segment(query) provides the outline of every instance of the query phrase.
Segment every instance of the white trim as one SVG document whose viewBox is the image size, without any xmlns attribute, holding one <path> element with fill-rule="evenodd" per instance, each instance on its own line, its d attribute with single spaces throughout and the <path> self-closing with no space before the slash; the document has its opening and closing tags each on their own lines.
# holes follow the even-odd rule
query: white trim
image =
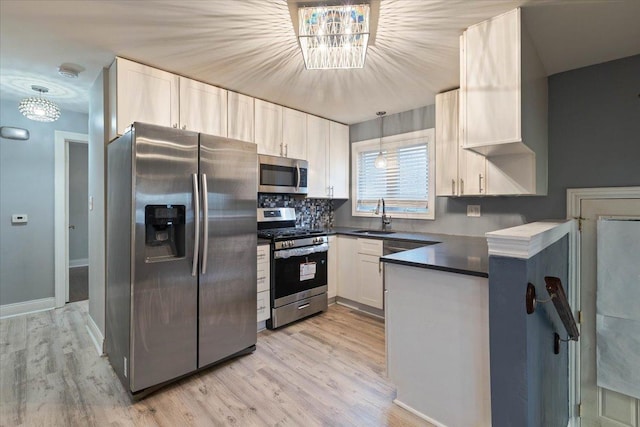
<svg viewBox="0 0 640 427">
<path fill-rule="evenodd" d="M 67 192 L 68 174 L 68 142 L 88 143 L 88 135 L 79 133 L 60 131 L 55 131 L 54 142 L 54 257 L 55 307 L 62 307 L 68 299 L 68 270 L 69 266 L 68 253 L 68 196 Z"/>
<path fill-rule="evenodd" d="M 68 263 L 69 268 L 78 267 L 83 267 L 88 266 L 88 258 L 85 258 L 81 259 L 69 260 L 69 265 Z"/>
<path fill-rule="evenodd" d="M 86 328 L 95 346 L 97 351 L 100 356 L 104 355 L 104 337 L 96 324 L 90 315 L 87 317 L 87 321 Z"/>
<path fill-rule="evenodd" d="M 48 297 L 50 298 L 45 298 L 16 303 L 1 305 L 0 308 L 0 319 L 3 319 L 16 316 L 50 310 L 55 308 L 55 297 Z"/>
<path fill-rule="evenodd" d="M 447 427 L 446 425 L 420 412 L 408 405 L 402 402 L 396 398 L 392 402 L 397 405 L 419 417 L 438 427 Z"/>
<path fill-rule="evenodd" d="M 547 221 L 535 222 L 501 230 L 486 233 L 489 255 L 500 256 L 523 259 L 529 259 L 547 247 L 558 241 L 572 230 L 572 220 L 564 221 Z"/>
<path fill-rule="evenodd" d="M 583 200 L 594 199 L 640 199 L 640 186 L 635 187 L 612 187 L 567 189 L 567 219 L 578 219 L 581 215 L 581 205 Z M 580 268 L 581 252 L 580 254 L 581 237 L 576 227 L 576 232 L 572 233 L 569 249 L 569 278 L 568 295 L 569 303 L 576 314 L 581 308 L 581 290 L 578 284 L 581 283 Z M 576 416 L 574 409 L 581 400 L 580 389 L 580 348 L 579 343 L 569 341 L 569 407 L 570 413 L 569 426 L 580 427 L 580 418 Z M 579 330 L 582 325 L 578 324 Z"/>
</svg>

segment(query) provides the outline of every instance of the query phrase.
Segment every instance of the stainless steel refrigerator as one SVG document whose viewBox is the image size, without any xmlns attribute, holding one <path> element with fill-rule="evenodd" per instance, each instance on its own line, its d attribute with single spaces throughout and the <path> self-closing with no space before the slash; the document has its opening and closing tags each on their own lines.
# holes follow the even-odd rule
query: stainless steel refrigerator
<svg viewBox="0 0 640 427">
<path fill-rule="evenodd" d="M 255 144 L 135 122 L 128 133 L 108 144 L 107 215 L 106 327 L 105 342 L 109 361 L 127 389 L 134 396 L 142 396 L 165 383 L 234 356 L 255 350 L 257 321 L 256 282 L 256 227 L 257 157 Z"/>
</svg>

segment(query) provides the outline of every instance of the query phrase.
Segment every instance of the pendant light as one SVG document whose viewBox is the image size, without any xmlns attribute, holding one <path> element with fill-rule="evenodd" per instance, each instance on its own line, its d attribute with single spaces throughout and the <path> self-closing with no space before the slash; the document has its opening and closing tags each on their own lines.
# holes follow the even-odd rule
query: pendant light
<svg viewBox="0 0 640 427">
<path fill-rule="evenodd" d="M 380 146 L 378 155 L 375 160 L 374 164 L 375 168 L 380 169 L 385 169 L 387 165 L 387 160 L 382 151 L 383 126 L 383 116 L 387 113 L 384 111 L 380 111 L 375 114 L 380 118 Z"/>
<path fill-rule="evenodd" d="M 48 92 L 48 88 L 34 85 L 31 87 L 33 91 L 39 92 L 39 96 L 25 98 L 20 103 L 18 107 L 19 111 L 26 117 L 31 120 L 43 122 L 55 122 L 60 116 L 60 109 L 56 104 L 44 98 L 43 94 Z"/>
</svg>

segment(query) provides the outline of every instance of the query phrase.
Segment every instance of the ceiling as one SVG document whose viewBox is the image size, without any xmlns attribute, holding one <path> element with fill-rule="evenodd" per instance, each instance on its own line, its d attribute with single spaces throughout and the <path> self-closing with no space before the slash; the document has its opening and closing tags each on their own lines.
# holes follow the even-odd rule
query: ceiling
<svg viewBox="0 0 640 427">
<path fill-rule="evenodd" d="M 378 26 L 374 45 L 369 48 L 364 70 L 306 70 L 297 43 L 286 0 L 210 0 L 158 1 L 112 0 L 50 1 L 0 0 L 0 89 L 2 98 L 17 99 L 34 94 L 29 87 L 34 84 L 50 87 L 49 97 L 65 109 L 83 112 L 88 111 L 88 90 L 102 67 L 106 67 L 118 55 L 225 88 L 349 124 L 375 118 L 375 111 L 385 110 L 390 114 L 432 104 L 436 93 L 459 86 L 458 37 L 466 27 L 521 5 L 524 19 L 548 75 L 640 53 L 640 0 L 380 0 Z M 57 67 L 63 63 L 77 64 L 85 69 L 77 80 L 58 76 Z"/>
</svg>

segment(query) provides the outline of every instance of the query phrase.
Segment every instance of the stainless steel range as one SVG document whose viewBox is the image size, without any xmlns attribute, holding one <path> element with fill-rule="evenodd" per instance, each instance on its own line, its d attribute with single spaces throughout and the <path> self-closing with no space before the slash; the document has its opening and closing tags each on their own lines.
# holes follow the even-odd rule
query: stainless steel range
<svg viewBox="0 0 640 427">
<path fill-rule="evenodd" d="M 272 252 L 270 288 L 271 300 L 271 317 L 266 324 L 269 329 L 274 329 L 327 309 L 327 263 L 328 239 L 324 231 L 295 227 L 295 210 L 291 208 L 259 208 L 257 213 L 258 221 L 258 237 L 270 239 Z"/>
</svg>

